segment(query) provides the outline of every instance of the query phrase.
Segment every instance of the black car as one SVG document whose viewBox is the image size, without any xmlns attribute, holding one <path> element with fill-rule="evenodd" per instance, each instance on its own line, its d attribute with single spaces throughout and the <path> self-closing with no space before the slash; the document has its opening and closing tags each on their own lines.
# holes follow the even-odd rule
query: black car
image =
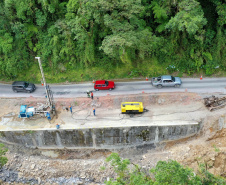
<svg viewBox="0 0 226 185">
<path fill-rule="evenodd" d="M 32 83 L 27 82 L 23 81 L 15 81 L 14 83 L 13 81 L 12 88 L 14 92 L 26 92 L 30 93 L 34 91 L 36 88 L 34 84 Z"/>
</svg>

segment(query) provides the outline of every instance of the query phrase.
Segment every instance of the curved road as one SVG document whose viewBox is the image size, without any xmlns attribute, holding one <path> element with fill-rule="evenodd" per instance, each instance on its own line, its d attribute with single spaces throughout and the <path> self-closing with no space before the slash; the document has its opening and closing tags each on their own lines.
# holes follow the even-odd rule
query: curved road
<svg viewBox="0 0 226 185">
<path fill-rule="evenodd" d="M 226 94 L 226 78 L 205 78 L 201 80 L 197 78 L 182 78 L 182 84 L 180 88 L 169 87 L 160 89 L 153 87 L 150 83 L 150 81 L 141 81 L 119 82 L 115 82 L 116 86 L 115 90 L 109 91 L 110 90 L 98 91 L 94 92 L 94 96 L 104 96 L 108 94 L 111 95 L 115 95 L 138 94 L 143 92 L 146 93 L 169 92 L 183 92 L 188 91 L 186 92 L 207 93 L 219 93 Z M 50 86 L 55 98 L 62 97 L 87 97 L 86 90 L 93 90 L 93 83 L 89 82 L 90 83 L 77 84 L 65 85 L 61 85 L 51 84 Z M 12 85 L 0 84 L 0 97 L 27 97 L 31 96 L 36 97 L 45 97 L 45 91 L 44 87 L 40 85 L 36 85 L 37 88 L 35 92 L 31 93 L 22 93 L 24 92 L 14 93 L 11 86 Z"/>
</svg>

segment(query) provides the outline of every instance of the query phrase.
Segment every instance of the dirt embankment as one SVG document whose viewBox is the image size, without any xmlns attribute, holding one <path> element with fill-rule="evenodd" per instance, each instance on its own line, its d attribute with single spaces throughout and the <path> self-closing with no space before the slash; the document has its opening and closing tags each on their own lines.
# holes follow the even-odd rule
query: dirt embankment
<svg viewBox="0 0 226 185">
<path fill-rule="evenodd" d="M 144 106 L 163 105 L 173 105 L 171 104 L 180 105 L 187 105 L 198 101 L 198 102 L 202 101 L 202 97 L 194 93 L 162 93 L 150 94 L 142 93 L 144 94 L 132 95 L 125 95 L 113 96 L 109 95 L 101 97 L 95 97 L 94 93 L 94 102 L 89 98 L 81 98 L 83 97 L 75 98 L 59 98 L 55 99 L 56 110 L 61 111 L 65 107 L 73 106 L 74 108 L 81 106 L 84 108 L 89 108 L 94 106 L 98 103 L 98 107 L 102 109 L 120 109 L 121 102 L 132 102 L 134 101 L 139 102 L 143 102 Z M 0 106 L 1 110 L 0 117 L 11 112 L 19 113 L 20 105 L 36 106 L 36 108 L 40 104 L 46 104 L 47 102 L 45 98 L 36 98 L 32 96 L 26 98 L 0 98 L 1 103 Z"/>
</svg>

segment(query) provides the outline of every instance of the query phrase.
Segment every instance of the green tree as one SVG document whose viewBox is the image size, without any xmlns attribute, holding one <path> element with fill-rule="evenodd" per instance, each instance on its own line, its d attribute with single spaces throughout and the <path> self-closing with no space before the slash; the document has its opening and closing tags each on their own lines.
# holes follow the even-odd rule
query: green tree
<svg viewBox="0 0 226 185">
<path fill-rule="evenodd" d="M 146 185 L 165 185 L 169 184 L 178 185 L 178 184 L 185 185 L 211 185 L 213 184 L 224 185 L 226 181 L 223 178 L 214 176 L 201 166 L 200 167 L 199 174 L 195 174 L 193 170 L 187 167 L 182 166 L 176 161 L 171 160 L 167 161 L 159 161 L 155 168 L 151 169 L 149 173 L 145 171 L 137 165 L 132 163 L 127 159 L 121 159 L 117 153 L 112 153 L 105 161 L 110 162 L 112 167 L 113 165 L 114 171 L 117 175 L 117 179 L 110 179 L 110 181 L 107 181 L 106 184 L 111 185 L 123 185 L 121 184 L 130 185 L 135 185 L 139 184 Z M 131 164 L 133 167 L 132 169 Z"/>
<path fill-rule="evenodd" d="M 121 1 L 115 1 L 113 4 L 107 3 L 100 1 L 101 9 L 106 12 L 104 16 L 104 24 L 107 28 L 111 30 L 112 33 L 105 37 L 100 48 L 106 54 L 111 57 L 118 59 L 125 63 L 130 63 L 140 58 L 143 59 L 152 55 L 154 55 L 155 51 L 159 46 L 161 40 L 154 35 L 153 34 L 150 29 L 146 27 L 146 23 L 142 18 L 142 13 L 145 9 L 141 2 L 138 0 L 127 1 L 127 0 Z"/>
<path fill-rule="evenodd" d="M 121 159 L 117 153 L 113 153 L 105 160 L 108 162 L 110 162 L 118 176 L 117 176 L 116 180 L 110 179 L 110 181 L 107 181 L 106 184 L 109 185 L 118 185 L 122 184 L 129 185 L 136 185 L 138 184 L 149 185 L 153 184 L 153 181 L 144 173 L 138 165 L 134 165 L 134 170 L 133 168 L 132 173 L 129 169 L 128 165 L 130 165 L 131 164 L 129 160 L 127 159 Z"/>
<path fill-rule="evenodd" d="M 202 184 L 207 185 L 213 185 L 211 184 L 218 185 L 225 185 L 226 183 L 226 179 L 219 177 L 215 176 L 212 174 L 207 170 L 207 165 L 206 165 L 202 163 L 200 163 L 199 166 L 199 170 L 198 174 L 202 180 Z"/>
<path fill-rule="evenodd" d="M 184 167 L 181 165 L 176 161 L 171 160 L 169 161 L 159 161 L 154 169 L 153 169 L 150 171 L 154 174 L 154 178 L 155 184 L 181 184 L 194 185 L 192 184 L 201 185 L 202 183 L 201 178 L 198 176 L 194 174 L 193 170 L 187 167 Z"/>
<path fill-rule="evenodd" d="M 167 24 L 166 27 L 168 29 L 183 31 L 185 31 L 189 34 L 191 35 L 194 34 L 199 31 L 200 33 L 202 30 L 203 26 L 207 24 L 207 21 L 205 17 L 202 9 L 199 3 L 200 2 L 198 2 L 194 0 L 183 0 L 178 4 L 179 8 L 179 12 L 173 17 L 170 20 Z"/>
<path fill-rule="evenodd" d="M 33 62 L 35 56 L 41 56 L 45 72 L 51 78 L 55 78 L 55 74 L 65 72 L 65 77 L 70 76 L 67 70 L 78 70 L 88 73 L 89 69 L 97 68 L 116 77 L 112 69 L 120 68 L 127 73 L 132 70 L 141 71 L 143 62 L 152 64 L 151 61 L 157 61 L 155 65 L 160 65 L 165 66 L 168 64 L 174 65 L 181 71 L 189 74 L 204 70 L 209 76 L 216 71 L 215 67 L 219 65 L 221 70 L 226 69 L 226 33 L 225 29 L 226 19 L 226 4 L 221 0 L 173 0 L 168 1 L 152 0 L 56 0 L 49 1 L 45 0 L 26 0 L 22 1 L 14 0 L 4 0 L 0 2 L 0 76 L 4 78 L 13 79 L 24 80 L 28 77 L 22 75 L 22 71 L 27 71 L 29 77 L 36 78 L 36 72 L 33 67 L 38 62 Z M 89 76 L 89 74 L 84 74 L 84 76 Z"/>
<path fill-rule="evenodd" d="M 74 37 L 73 39 L 76 43 L 75 42 L 76 46 L 75 53 L 77 57 L 80 61 L 81 66 L 85 65 L 87 67 L 92 66 L 95 61 L 96 58 L 95 53 L 95 45 L 97 34 L 98 24 L 100 24 L 100 17 L 97 6 L 98 2 L 95 0 L 96 1 L 82 0 L 70 0 L 67 6 L 68 10 L 68 12 L 66 15 L 67 24 L 70 28 Z"/>
</svg>

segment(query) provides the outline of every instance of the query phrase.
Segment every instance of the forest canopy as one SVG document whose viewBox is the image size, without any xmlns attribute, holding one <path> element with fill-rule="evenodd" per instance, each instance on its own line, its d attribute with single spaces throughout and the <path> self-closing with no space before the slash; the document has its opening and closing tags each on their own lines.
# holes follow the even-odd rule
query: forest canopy
<svg viewBox="0 0 226 185">
<path fill-rule="evenodd" d="M 54 75 L 60 73 L 65 73 L 71 70 L 80 69 L 88 74 L 87 69 L 103 69 L 108 73 L 120 69 L 128 69 L 135 76 L 141 73 L 145 75 L 154 75 L 146 68 L 142 68 L 141 64 L 150 64 L 157 71 L 154 66 L 162 65 L 169 66 L 167 69 L 172 71 L 176 70 L 188 74 L 203 70 L 208 75 L 213 74 L 216 68 L 226 69 L 226 5 L 224 0 L 50 0 L 4 0 L 0 2 L 0 77 L 5 77 L 9 79 L 17 78 L 24 70 L 30 71 L 35 62 L 35 57 L 40 56 L 46 71 Z M 115 77 L 111 75 L 107 77 Z"/>
</svg>

